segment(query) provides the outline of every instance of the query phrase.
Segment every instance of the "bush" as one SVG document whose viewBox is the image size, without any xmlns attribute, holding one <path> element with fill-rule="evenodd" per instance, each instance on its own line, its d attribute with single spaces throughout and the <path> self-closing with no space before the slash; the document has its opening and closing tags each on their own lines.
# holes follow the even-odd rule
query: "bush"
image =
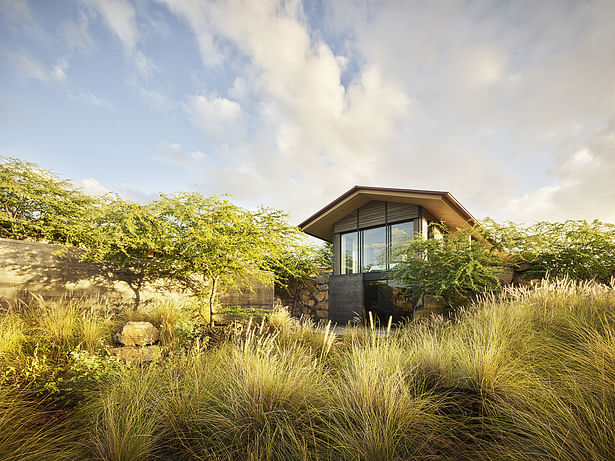
<svg viewBox="0 0 615 461">
<path fill-rule="evenodd" d="M 540 222 L 530 226 L 523 226 L 512 223 L 500 225 L 488 219 L 483 224 L 493 238 L 508 254 L 511 260 L 518 264 L 526 264 L 529 268 L 526 275 L 535 278 L 542 278 L 546 276 L 559 277 L 568 277 L 575 280 L 588 280 L 595 279 L 606 283 L 615 273 L 615 225 L 601 222 L 597 220 L 590 222 L 583 220 L 570 220 L 554 223 Z"/>
<path fill-rule="evenodd" d="M 498 291 L 501 287 L 499 278 L 504 262 L 491 243 L 485 240 L 480 228 L 476 227 L 468 230 L 460 230 L 448 233 L 444 224 L 430 224 L 440 230 L 444 235 L 442 239 L 426 239 L 421 236 L 405 241 L 392 250 L 396 262 L 391 274 L 391 278 L 410 288 L 415 299 L 424 295 L 442 296 L 450 307 L 458 307 L 466 304 L 477 295 L 489 291 Z M 474 240 L 478 236 L 481 240 Z"/>
</svg>

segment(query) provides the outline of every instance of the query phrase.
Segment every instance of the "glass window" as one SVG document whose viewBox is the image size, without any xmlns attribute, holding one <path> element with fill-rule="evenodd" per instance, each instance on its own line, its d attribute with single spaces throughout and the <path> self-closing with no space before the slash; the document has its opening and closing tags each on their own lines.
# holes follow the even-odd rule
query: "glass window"
<svg viewBox="0 0 615 461">
<path fill-rule="evenodd" d="M 382 271 L 386 270 L 386 226 L 368 229 L 362 231 L 363 237 L 363 249 L 362 272 L 367 272 Z"/>
<path fill-rule="evenodd" d="M 404 254 L 395 256 L 395 248 L 414 237 L 414 222 L 412 221 L 390 225 L 392 254 L 391 260 L 389 266 L 394 267 L 396 262 L 406 261 L 407 255 Z"/>
<path fill-rule="evenodd" d="M 358 232 L 351 232 L 353 233 L 341 234 L 341 274 L 349 274 L 358 273 L 359 271 Z"/>
</svg>

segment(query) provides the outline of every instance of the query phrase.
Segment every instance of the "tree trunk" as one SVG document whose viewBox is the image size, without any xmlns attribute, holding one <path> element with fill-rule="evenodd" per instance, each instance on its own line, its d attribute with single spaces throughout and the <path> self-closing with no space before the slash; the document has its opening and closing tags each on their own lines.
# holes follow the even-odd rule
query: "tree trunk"
<svg viewBox="0 0 615 461">
<path fill-rule="evenodd" d="M 210 324 L 212 326 L 214 326 L 214 314 L 213 309 L 215 301 L 217 286 L 218 277 L 213 277 L 211 278 L 212 282 L 209 300 L 209 304 Z"/>
<path fill-rule="evenodd" d="M 141 270 L 141 271 L 137 276 L 134 286 L 132 284 L 131 287 L 135 294 L 135 300 L 133 308 L 135 313 L 137 311 L 140 304 L 141 294 L 140 296 L 141 289 L 143 285 L 145 275 L 144 273 L 144 269 Z"/>
</svg>

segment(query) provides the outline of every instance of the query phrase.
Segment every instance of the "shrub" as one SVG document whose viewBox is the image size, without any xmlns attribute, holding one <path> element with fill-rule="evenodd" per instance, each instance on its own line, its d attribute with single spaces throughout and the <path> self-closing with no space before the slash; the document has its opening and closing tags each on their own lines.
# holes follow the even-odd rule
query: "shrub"
<svg viewBox="0 0 615 461">
<path fill-rule="evenodd" d="M 509 222 L 501 226 L 489 219 L 482 223 L 489 233 L 517 264 L 525 264 L 529 265 L 528 276 L 539 278 L 549 275 L 555 277 L 569 277 L 575 280 L 588 280 L 595 279 L 606 282 L 615 274 L 615 225 L 601 222 L 597 220 L 590 222 L 583 220 L 570 220 L 555 223 L 541 222 L 528 226 L 519 225 Z"/>
<path fill-rule="evenodd" d="M 412 289 L 412 296 L 417 298 L 426 294 L 443 297 L 449 306 L 456 307 L 466 304 L 477 295 L 487 291 L 498 291 L 501 287 L 499 278 L 503 261 L 492 245 L 483 236 L 479 227 L 447 233 L 444 224 L 432 224 L 443 231 L 444 235 L 442 239 L 425 239 L 421 235 L 402 243 L 397 247 L 392 249 L 396 263 L 391 274 L 391 278 L 400 282 Z M 480 240 L 473 239 L 478 235 Z"/>
</svg>

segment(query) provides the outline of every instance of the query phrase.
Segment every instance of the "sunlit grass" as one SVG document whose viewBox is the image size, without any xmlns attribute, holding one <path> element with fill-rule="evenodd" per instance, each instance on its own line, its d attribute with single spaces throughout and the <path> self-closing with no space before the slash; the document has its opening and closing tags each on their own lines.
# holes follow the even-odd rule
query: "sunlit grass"
<svg viewBox="0 0 615 461">
<path fill-rule="evenodd" d="M 138 320 L 150 320 L 162 327 L 169 356 L 163 363 L 114 369 L 82 403 L 80 412 L 71 421 L 82 424 L 83 443 L 71 459 L 239 459 L 260 460 L 313 459 L 384 460 L 409 459 L 608 460 L 615 451 L 615 289 L 604 285 L 546 280 L 530 288 L 505 289 L 502 295 L 487 297 L 449 321 L 438 317 L 404 326 L 389 336 L 358 328 L 347 329 L 344 335 L 334 335 L 329 327 L 291 318 L 286 312 L 277 311 L 266 321 L 251 321 L 229 336 L 232 340 L 212 349 L 178 347 L 178 326 L 188 321 L 183 305 L 166 301 L 151 304 Z M 42 306 L 39 318 L 7 311 L 0 322 L 3 358 L 27 356 L 34 341 L 47 344 L 54 340 L 65 350 L 76 347 L 104 354 L 99 341 L 108 342 L 112 331 L 104 321 L 117 321 L 75 305 L 50 305 Z M 0 420 L 9 448 L 26 460 L 45 439 L 58 459 L 69 457 L 54 427 L 47 425 L 31 433 L 30 421 L 5 404 Z M 13 408 L 39 408 L 27 399 Z M 2 458 L 22 459 L 5 451 Z"/>
</svg>

